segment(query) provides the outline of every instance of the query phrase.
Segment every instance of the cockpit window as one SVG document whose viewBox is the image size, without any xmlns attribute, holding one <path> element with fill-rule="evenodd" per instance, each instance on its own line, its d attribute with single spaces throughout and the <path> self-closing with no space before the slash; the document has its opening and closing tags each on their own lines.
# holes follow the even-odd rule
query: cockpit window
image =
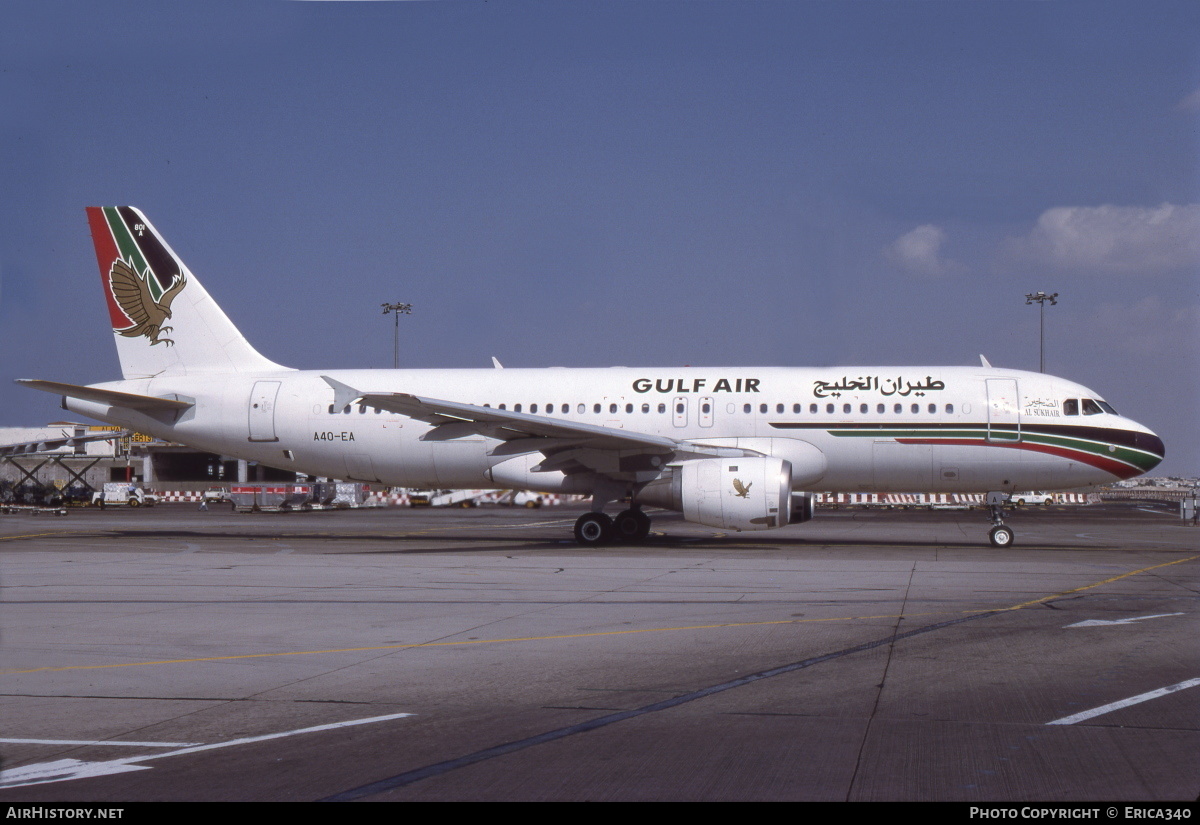
<svg viewBox="0 0 1200 825">
<path fill-rule="evenodd" d="M 1107 413 L 1114 415 L 1118 415 L 1117 411 L 1108 403 L 1102 400 L 1098 399 L 1096 401 L 1103 410 Z"/>
<path fill-rule="evenodd" d="M 1079 414 L 1079 407 L 1077 399 L 1066 399 L 1063 403 L 1063 412 L 1064 416 L 1075 416 Z"/>
<path fill-rule="evenodd" d="M 1100 414 L 1105 411 L 1092 399 L 1084 398 L 1086 399 L 1082 399 L 1082 411 L 1084 415 L 1091 415 Z"/>
</svg>

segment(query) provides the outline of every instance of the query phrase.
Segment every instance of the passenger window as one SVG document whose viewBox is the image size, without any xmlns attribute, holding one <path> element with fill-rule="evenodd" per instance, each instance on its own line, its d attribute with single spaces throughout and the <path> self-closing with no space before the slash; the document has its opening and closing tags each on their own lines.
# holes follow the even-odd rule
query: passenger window
<svg viewBox="0 0 1200 825">
<path fill-rule="evenodd" d="M 335 406 L 334 404 L 330 404 L 328 410 L 329 414 L 335 414 Z"/>
<path fill-rule="evenodd" d="M 931 414 L 936 414 L 937 410 L 937 405 L 932 403 L 928 404 L 928 412 Z"/>
<path fill-rule="evenodd" d="M 954 405 L 952 404 L 946 404 L 946 411 L 949 415 L 954 413 Z"/>
<path fill-rule="evenodd" d="M 860 413 L 865 414 L 868 412 L 869 408 L 868 404 L 862 403 L 860 406 Z"/>
<path fill-rule="evenodd" d="M 1082 400 L 1082 409 L 1083 415 L 1090 415 L 1101 414 L 1103 411 L 1095 401 L 1091 399 L 1086 398 Z"/>
<path fill-rule="evenodd" d="M 533 413 L 537 413 L 538 411 L 538 404 L 534 403 L 530 405 L 530 412 Z"/>
<path fill-rule="evenodd" d="M 843 413 L 848 414 L 851 412 L 852 408 L 851 404 L 845 403 L 843 406 Z"/>
<path fill-rule="evenodd" d="M 920 405 L 917 403 L 913 403 L 911 406 L 911 412 L 914 414 L 919 414 L 920 409 Z"/>
<path fill-rule="evenodd" d="M 800 403 L 795 403 L 792 410 L 793 414 L 798 414 L 802 412 L 802 407 Z"/>
<path fill-rule="evenodd" d="M 894 406 L 894 414 L 901 414 L 903 410 L 902 404 L 897 402 Z"/>
<path fill-rule="evenodd" d="M 615 414 L 618 409 L 617 403 L 610 403 L 609 410 L 610 414 Z"/>
<path fill-rule="evenodd" d="M 593 409 L 594 414 L 599 414 L 601 411 L 601 404 L 597 403 L 595 403 Z"/>
<path fill-rule="evenodd" d="M 506 410 L 507 408 L 505 403 L 502 403 L 497 406 L 501 410 Z"/>
<path fill-rule="evenodd" d="M 523 411 L 522 410 L 522 404 L 518 403 L 514 405 L 514 411 L 519 412 Z"/>
<path fill-rule="evenodd" d="M 776 412 L 779 413 L 784 413 L 785 409 L 784 405 L 781 403 L 776 405 Z"/>
<path fill-rule="evenodd" d="M 764 414 L 767 413 L 768 409 L 768 405 L 764 403 L 760 404 L 760 408 L 759 409 L 760 413 Z"/>
<path fill-rule="evenodd" d="M 826 403 L 826 414 L 830 414 L 834 413 L 835 409 L 835 405 L 832 403 Z"/>
<path fill-rule="evenodd" d="M 584 414 L 586 411 L 586 405 L 580 402 L 577 406 L 577 414 Z"/>
<path fill-rule="evenodd" d="M 644 414 L 648 414 L 650 411 L 650 405 L 647 403 L 643 403 L 641 407 L 641 412 Z M 705 412 L 707 412 L 707 405 L 705 405 Z"/>
<path fill-rule="evenodd" d="M 880 402 L 877 406 L 877 414 L 884 414 L 886 410 L 886 405 Z"/>
<path fill-rule="evenodd" d="M 657 409 L 658 413 L 662 414 L 666 412 L 666 407 L 665 403 L 660 403 Z"/>
<path fill-rule="evenodd" d="M 745 404 L 744 403 L 743 411 L 747 414 L 751 413 L 752 409 L 751 405 L 749 403 Z"/>
<path fill-rule="evenodd" d="M 627 403 L 625 406 L 625 412 L 628 413 L 632 413 L 635 406 L 631 403 Z"/>
<path fill-rule="evenodd" d="M 1063 412 L 1064 416 L 1074 416 L 1079 415 L 1078 400 L 1073 398 L 1064 400 L 1063 405 Z"/>
<path fill-rule="evenodd" d="M 816 414 L 818 411 L 818 405 L 815 403 L 811 403 L 809 409 L 810 414 Z"/>
</svg>

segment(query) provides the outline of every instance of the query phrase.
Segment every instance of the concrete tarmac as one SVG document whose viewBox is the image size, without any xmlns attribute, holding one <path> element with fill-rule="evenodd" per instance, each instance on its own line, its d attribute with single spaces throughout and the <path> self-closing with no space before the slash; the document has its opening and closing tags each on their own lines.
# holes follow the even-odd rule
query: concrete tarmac
<svg viewBox="0 0 1200 825">
<path fill-rule="evenodd" d="M 726 534 L 656 512 L 653 536 L 640 546 L 577 547 L 569 534 L 580 509 L 371 510 L 249 515 L 172 504 L 144 510 L 80 510 L 67 517 L 0 515 L 2 771 L 0 801 L 287 800 L 716 800 L 1189 801 L 1200 795 L 1200 649 L 1197 645 L 1200 533 L 1165 507 L 1122 505 L 1028 508 L 1009 517 L 1017 543 L 992 549 L 983 511 L 819 511 L 816 520 L 774 532 Z"/>
</svg>

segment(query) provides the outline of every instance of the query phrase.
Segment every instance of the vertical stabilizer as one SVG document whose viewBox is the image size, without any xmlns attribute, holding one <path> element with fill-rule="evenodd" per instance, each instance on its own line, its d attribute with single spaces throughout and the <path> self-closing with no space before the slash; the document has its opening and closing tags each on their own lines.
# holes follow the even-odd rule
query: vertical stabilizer
<svg viewBox="0 0 1200 825">
<path fill-rule="evenodd" d="M 127 207 L 87 207 L 87 212 L 122 371 L 126 379 L 150 377 L 156 375 L 267 371 L 285 369 L 257 353 L 138 209 Z"/>
</svg>

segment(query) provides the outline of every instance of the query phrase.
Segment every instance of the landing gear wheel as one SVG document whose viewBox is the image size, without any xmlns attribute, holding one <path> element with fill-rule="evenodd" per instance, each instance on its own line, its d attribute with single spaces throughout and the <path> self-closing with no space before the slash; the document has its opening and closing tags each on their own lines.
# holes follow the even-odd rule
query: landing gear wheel
<svg viewBox="0 0 1200 825">
<path fill-rule="evenodd" d="M 577 521 L 574 527 L 574 533 L 576 540 L 580 545 L 589 546 L 597 546 L 608 542 L 613 536 L 613 524 L 612 519 L 603 513 L 590 512 L 582 515 Z"/>
<path fill-rule="evenodd" d="M 996 547 L 1006 547 L 1011 546 L 1014 540 L 1014 534 L 1012 530 L 1005 526 L 997 526 L 990 531 L 989 536 L 992 545 Z"/>
<path fill-rule="evenodd" d="M 617 539 L 627 542 L 636 542 L 644 540 L 649 534 L 651 525 L 651 519 L 640 510 L 630 509 L 619 514 L 613 521 L 613 530 Z"/>
</svg>

